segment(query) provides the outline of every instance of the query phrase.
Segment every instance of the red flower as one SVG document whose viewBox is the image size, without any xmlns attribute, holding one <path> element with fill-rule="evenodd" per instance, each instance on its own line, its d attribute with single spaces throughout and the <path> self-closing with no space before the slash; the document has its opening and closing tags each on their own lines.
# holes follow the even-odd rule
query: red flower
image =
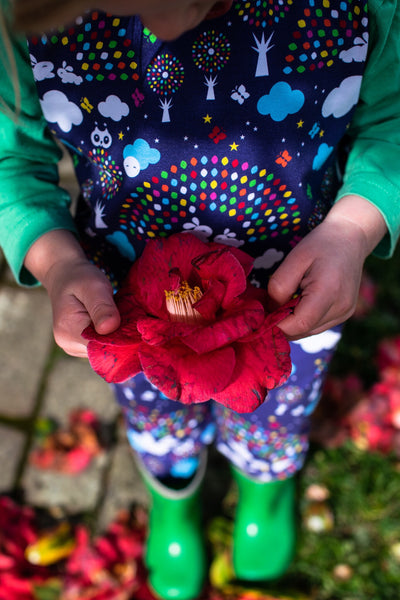
<svg viewBox="0 0 400 600">
<path fill-rule="evenodd" d="M 392 338 L 386 338 L 381 341 L 378 347 L 377 359 L 378 367 L 382 370 L 388 367 L 393 367 L 400 370 L 400 335 Z"/>
<path fill-rule="evenodd" d="M 43 419 L 38 422 L 38 433 L 39 443 L 30 451 L 29 460 L 34 466 L 40 469 L 50 469 L 65 473 L 73 474 L 81 472 L 89 466 L 93 459 L 101 453 L 103 449 L 100 443 L 99 434 L 100 423 L 95 413 L 86 409 L 77 409 L 69 414 L 69 424 L 68 428 L 57 427 L 55 423 Z"/>
<path fill-rule="evenodd" d="M 35 515 L 32 509 L 28 507 L 20 507 L 6 496 L 1 496 L 0 501 L 0 600 L 33 600 L 35 586 L 44 583 L 50 575 L 47 568 L 31 564 L 24 555 L 28 545 L 37 541 L 38 537 L 35 524 Z"/>
<path fill-rule="evenodd" d="M 147 592 L 146 579 L 146 572 L 141 559 L 144 547 L 145 531 L 138 522 L 132 522 L 129 514 L 121 512 L 117 520 L 112 523 L 105 534 L 91 542 L 89 533 L 83 525 L 76 528 L 76 548 L 67 561 L 65 567 L 62 599 L 67 600 L 128 600 L 132 598 L 139 600 L 150 600 L 154 597 Z"/>
<path fill-rule="evenodd" d="M 148 380 L 169 398 L 187 404 L 206 401 L 211 398 L 239 412 L 249 412 L 257 408 L 263 401 L 267 392 L 287 380 L 291 370 L 289 344 L 277 324 L 291 312 L 293 301 L 272 313 L 267 312 L 267 293 L 250 285 L 247 279 L 252 267 L 252 258 L 238 249 L 214 243 L 206 244 L 193 235 L 186 233 L 173 235 L 169 238 L 149 241 L 141 257 L 136 261 L 116 298 L 122 321 L 119 330 L 109 335 L 98 335 L 90 325 L 82 334 L 89 341 L 88 356 L 93 369 L 109 382 L 122 382 L 143 371 Z"/>
</svg>

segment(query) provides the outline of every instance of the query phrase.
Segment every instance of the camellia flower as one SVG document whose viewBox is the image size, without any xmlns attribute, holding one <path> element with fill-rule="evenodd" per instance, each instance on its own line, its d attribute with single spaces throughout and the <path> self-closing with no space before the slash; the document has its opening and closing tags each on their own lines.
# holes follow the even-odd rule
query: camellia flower
<svg viewBox="0 0 400 600">
<path fill-rule="evenodd" d="M 87 468 L 95 457 L 101 454 L 103 450 L 99 437 L 100 423 L 95 413 L 86 409 L 78 409 L 71 412 L 69 416 L 69 423 L 67 428 L 58 427 L 56 423 L 43 419 L 39 420 L 37 424 L 38 433 L 37 437 L 39 442 L 31 451 L 29 457 L 31 464 L 40 469 L 50 469 L 64 473 L 75 474 L 80 472 Z"/>
<path fill-rule="evenodd" d="M 267 292 L 251 285 L 247 279 L 252 267 L 252 258 L 239 249 L 215 243 L 205 243 L 189 232 L 162 239 L 150 240 L 141 256 L 135 263 L 115 299 L 121 315 L 121 324 L 118 330 L 108 335 L 98 335 L 92 326 L 85 329 L 82 336 L 89 340 L 88 349 L 89 360 L 94 370 L 109 382 L 122 382 L 142 371 L 150 382 L 169 398 L 187 404 L 213 399 L 239 412 L 250 412 L 262 403 L 267 392 L 287 380 L 291 370 L 289 343 L 277 324 L 291 313 L 295 300 L 271 313 L 267 311 Z"/>
<path fill-rule="evenodd" d="M 38 539 L 38 535 L 35 520 L 35 514 L 32 508 L 18 506 L 13 500 L 3 495 L 0 499 L 0 600 L 33 600 L 35 586 L 39 586 L 49 578 L 50 571 L 45 567 L 30 563 L 25 555 L 26 549 L 30 544 L 34 544 Z"/>
</svg>

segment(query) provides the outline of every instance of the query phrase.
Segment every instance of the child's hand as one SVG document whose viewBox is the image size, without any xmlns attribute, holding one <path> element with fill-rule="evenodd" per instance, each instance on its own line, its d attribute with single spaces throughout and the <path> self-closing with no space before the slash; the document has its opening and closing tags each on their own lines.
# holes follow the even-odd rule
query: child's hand
<svg viewBox="0 0 400 600">
<path fill-rule="evenodd" d="M 281 322 L 279 326 L 289 338 L 293 340 L 319 333 L 347 320 L 354 312 L 357 300 L 364 261 L 386 232 L 386 225 L 381 214 L 372 204 L 360 197 L 347 195 L 334 205 L 324 221 L 306 236 L 289 254 L 270 279 L 268 290 L 273 301 L 280 305 L 287 301 L 296 291 L 301 290 L 301 298 L 292 315 Z"/>
<path fill-rule="evenodd" d="M 111 284 L 102 272 L 87 260 L 75 238 L 68 232 L 60 230 L 48 233 L 41 237 L 30 249 L 25 260 L 25 265 L 38 280 L 42 282 L 50 297 L 53 313 L 53 331 L 56 342 L 66 353 L 74 356 L 87 357 L 87 343 L 81 336 L 81 332 L 92 322 L 97 332 L 101 334 L 111 333 L 120 325 L 120 315 L 114 302 Z"/>
</svg>

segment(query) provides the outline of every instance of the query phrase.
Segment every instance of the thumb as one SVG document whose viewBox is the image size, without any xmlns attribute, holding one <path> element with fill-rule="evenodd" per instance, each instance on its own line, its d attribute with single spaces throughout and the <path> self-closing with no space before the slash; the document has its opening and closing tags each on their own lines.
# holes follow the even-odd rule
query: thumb
<svg viewBox="0 0 400 600">
<path fill-rule="evenodd" d="M 113 294 L 111 286 L 107 280 L 106 285 L 96 286 L 91 289 L 84 301 L 85 306 L 92 323 L 97 333 L 103 335 L 108 334 L 116 330 L 119 326 L 121 321 L 119 312 L 113 298 Z"/>
</svg>

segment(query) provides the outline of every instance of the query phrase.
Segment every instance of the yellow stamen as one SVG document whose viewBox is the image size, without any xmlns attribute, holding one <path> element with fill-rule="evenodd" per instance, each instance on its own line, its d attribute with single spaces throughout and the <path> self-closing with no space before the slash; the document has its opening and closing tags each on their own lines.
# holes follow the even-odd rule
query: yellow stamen
<svg viewBox="0 0 400 600">
<path fill-rule="evenodd" d="M 187 281 L 182 281 L 178 289 L 174 290 L 165 290 L 166 301 L 166 305 L 171 321 L 190 323 L 200 322 L 204 319 L 197 310 L 193 308 L 193 305 L 201 298 L 203 294 L 198 286 L 191 288 Z"/>
</svg>

